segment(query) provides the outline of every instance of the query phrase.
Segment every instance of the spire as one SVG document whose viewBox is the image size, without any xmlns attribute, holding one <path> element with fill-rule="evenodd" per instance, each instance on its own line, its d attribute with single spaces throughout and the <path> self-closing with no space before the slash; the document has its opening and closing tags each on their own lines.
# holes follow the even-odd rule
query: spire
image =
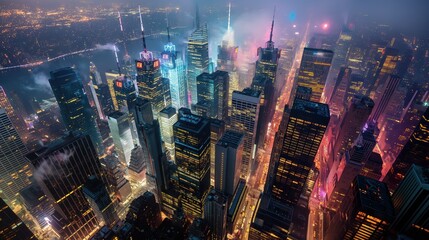
<svg viewBox="0 0 429 240">
<path fill-rule="evenodd" d="M 200 22 L 199 9 L 198 0 L 196 0 L 196 28 L 199 29 L 200 27 Z"/>
<path fill-rule="evenodd" d="M 122 18 L 120 13 L 118 10 L 118 18 L 120 26 L 120 28 L 122 35 L 125 53 L 125 57 L 126 59 L 128 55 L 128 51 L 126 45 L 126 39 L 124 30 L 122 22 Z"/>
<path fill-rule="evenodd" d="M 270 36 L 269 42 L 272 42 L 272 38 L 273 34 L 274 23 L 275 17 L 276 8 L 274 5 L 274 10 L 272 22 Z"/>
<path fill-rule="evenodd" d="M 118 48 L 115 46 L 114 45 L 114 50 L 116 62 L 118 70 L 119 75 L 121 75 L 121 69 L 119 64 L 119 60 L 117 52 L 118 52 Z"/>
<path fill-rule="evenodd" d="M 231 10 L 231 3 L 229 2 L 228 17 L 228 23 L 227 30 L 229 33 L 230 29 L 230 24 Z"/>
<path fill-rule="evenodd" d="M 170 36 L 169 26 L 168 15 L 168 11 L 166 14 L 167 31 L 168 43 L 172 42 L 171 41 Z"/>
<path fill-rule="evenodd" d="M 147 47 L 146 48 L 146 43 L 145 39 L 144 30 L 142 18 L 140 4 L 139 7 L 139 12 L 140 22 L 141 30 L 142 34 L 143 46 L 144 51 L 146 51 Z"/>
</svg>

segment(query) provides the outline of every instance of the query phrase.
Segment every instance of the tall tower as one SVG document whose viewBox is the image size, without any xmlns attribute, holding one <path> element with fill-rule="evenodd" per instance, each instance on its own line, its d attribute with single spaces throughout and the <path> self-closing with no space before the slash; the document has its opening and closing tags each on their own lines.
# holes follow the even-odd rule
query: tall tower
<svg viewBox="0 0 429 240">
<path fill-rule="evenodd" d="M 188 64 L 187 68 L 188 82 L 188 91 L 191 95 L 191 103 L 194 104 L 198 103 L 197 96 L 197 86 L 196 77 L 202 73 L 208 71 L 209 64 L 208 43 L 208 35 L 207 24 L 200 25 L 198 4 L 196 7 L 196 28 L 192 34 L 188 38 L 187 54 L 188 58 L 187 60 Z"/>
<path fill-rule="evenodd" d="M 137 73 L 137 83 L 139 96 L 150 101 L 152 105 L 152 110 L 155 118 L 157 118 L 160 111 L 167 106 L 166 102 L 168 101 L 167 96 L 165 96 L 165 88 L 161 73 L 160 66 L 160 61 L 154 57 L 153 53 L 147 50 L 143 24 L 141 14 L 140 15 L 140 19 L 142 35 L 143 43 L 143 50 L 140 54 L 140 59 L 135 61 L 136 65 Z M 139 9 L 140 12 L 140 6 Z"/>
<path fill-rule="evenodd" d="M 226 232 L 227 234 L 226 228 L 227 222 L 228 202 L 228 198 L 221 193 L 215 190 L 211 190 L 206 199 L 204 206 L 204 218 L 208 223 L 212 231 L 212 238 L 210 239 L 217 240 L 222 240 L 226 239 Z"/>
<path fill-rule="evenodd" d="M 24 156 L 28 151 L 18 134 L 7 114 L 5 109 L 0 108 L 0 163 L 1 161 L 0 170 L 0 180 L 1 197 L 10 203 L 16 201 L 20 190 L 30 185 L 30 181 L 28 178 L 32 175 L 28 162 L 25 161 Z"/>
<path fill-rule="evenodd" d="M 167 107 L 162 110 L 159 115 L 160 126 L 161 128 L 161 133 L 165 146 L 169 153 L 171 161 L 175 159 L 175 149 L 174 136 L 173 125 L 177 122 L 178 118 L 178 116 L 175 108 L 171 107 Z"/>
<path fill-rule="evenodd" d="M 259 116 L 260 104 L 260 92 L 249 88 L 247 88 L 240 92 L 236 91 L 233 92 L 232 101 L 232 112 L 230 120 L 230 129 L 240 132 L 244 135 L 243 144 L 243 152 L 241 168 L 241 177 L 246 178 L 251 172 L 254 157 L 256 150 L 256 134 Z"/>
<path fill-rule="evenodd" d="M 213 73 L 204 73 L 200 74 L 197 78 L 197 86 L 198 98 L 197 96 L 198 103 L 203 102 L 208 105 L 208 117 L 215 118 L 222 120 L 227 120 L 228 112 L 228 99 L 229 77 L 228 72 L 218 70 Z"/>
<path fill-rule="evenodd" d="M 329 227 L 326 232 L 325 239 L 343 239 L 347 240 L 358 239 L 381 239 L 387 231 L 390 223 L 394 220 L 394 210 L 390 196 L 386 185 L 382 182 L 359 175 L 355 179 L 342 204 L 340 209 L 335 215 L 331 222 Z"/>
<path fill-rule="evenodd" d="M 7 96 L 3 88 L 0 85 L 0 108 L 4 109 L 10 120 L 21 138 L 25 138 L 27 136 L 28 132 L 24 121 L 21 115 L 18 114 L 12 105 L 10 100 Z"/>
<path fill-rule="evenodd" d="M 375 101 L 375 105 L 373 114 L 371 115 L 371 119 L 373 122 L 377 122 L 386 109 L 388 104 L 391 100 L 392 96 L 395 91 L 401 80 L 400 76 L 394 75 L 389 75 L 385 81 L 382 88 L 383 88 L 380 94 L 381 96 L 376 100 Z"/>
<path fill-rule="evenodd" d="M 397 233 L 402 233 L 412 238 L 419 239 L 425 239 L 429 238 L 429 224 L 427 221 L 427 214 L 429 214 L 429 181 L 428 177 L 429 172 L 429 168 L 418 166 L 413 164 L 408 171 L 400 184 L 392 196 L 392 200 L 396 215 L 394 220 L 390 227 L 390 229 Z"/>
<path fill-rule="evenodd" d="M 181 56 L 181 54 L 176 50 L 176 46 L 171 42 L 170 35 L 169 26 L 167 26 L 168 42 L 164 46 L 163 52 L 161 54 L 161 72 L 163 78 L 168 78 L 170 82 L 170 89 L 172 105 L 176 110 L 182 107 L 188 107 L 188 95 L 186 73 L 186 68 L 184 60 Z"/>
<path fill-rule="evenodd" d="M 302 86 L 307 87 L 312 89 L 312 95 L 310 100 L 314 102 L 324 102 L 322 95 L 330 68 L 334 53 L 332 51 L 328 50 L 309 48 L 304 48 L 304 50 L 298 74 L 296 81 L 298 86 Z"/>
<path fill-rule="evenodd" d="M 240 173 L 242 160 L 243 146 L 243 140 L 244 134 L 228 130 L 216 144 L 215 161 L 215 189 L 220 192 L 227 196 L 233 196 L 235 190 L 238 184 L 240 177 Z"/>
<path fill-rule="evenodd" d="M 238 58 L 238 46 L 234 46 L 234 32 L 230 25 L 231 25 L 231 3 L 229 3 L 228 22 L 227 30 L 223 38 L 221 45 L 218 45 L 218 49 L 217 62 L 216 70 L 226 71 L 229 75 L 229 80 L 228 103 L 228 115 L 231 116 L 232 98 L 232 91 L 240 91 L 239 75 L 236 62 Z"/>
<path fill-rule="evenodd" d="M 126 113 L 130 113 L 134 106 L 137 96 L 137 90 L 136 90 L 134 82 L 129 78 L 125 76 L 121 76 L 116 79 L 113 82 L 114 89 L 115 93 L 115 97 L 117 105 L 117 111 L 120 111 Z"/>
<path fill-rule="evenodd" d="M 0 238 L 7 240 L 35 240 L 37 239 L 34 235 L 25 224 L 0 197 Z"/>
<path fill-rule="evenodd" d="M 408 142 L 407 142 L 389 171 L 383 181 L 389 186 L 389 190 L 393 192 L 397 188 L 399 184 L 403 179 L 406 173 L 412 164 L 416 164 L 425 167 L 429 167 L 428 160 L 429 158 L 427 153 L 429 152 L 429 107 L 423 115 L 419 123 L 410 138 Z"/>
<path fill-rule="evenodd" d="M 257 53 L 258 51 L 258 59 L 256 62 L 256 66 L 255 77 L 261 75 L 265 77 L 276 87 L 276 78 L 278 65 L 278 61 L 280 57 L 280 50 L 274 47 L 274 43 L 272 39 L 273 35 L 274 22 L 275 18 L 275 8 L 271 26 L 270 37 L 266 44 L 265 48 L 259 47 Z"/>
<path fill-rule="evenodd" d="M 67 239 L 83 239 L 92 234 L 98 227 L 99 223 L 89 203 L 85 198 L 82 188 L 87 180 L 89 176 L 94 176 L 106 183 L 107 182 L 101 170 L 101 165 L 94 146 L 89 136 L 78 133 L 70 133 L 69 135 L 55 141 L 48 145 L 26 155 L 26 159 L 31 162 L 34 170 L 34 177 L 44 192 L 51 200 L 54 204 L 55 211 L 50 220 L 53 228 L 59 235 Z"/>
<path fill-rule="evenodd" d="M 329 109 L 327 105 L 300 99 L 295 99 L 294 104 L 291 109 L 287 126 L 279 159 L 276 163 L 274 175 L 273 183 L 269 191 L 274 199 L 296 205 L 302 194 L 311 170 L 314 166 L 314 159 L 319 147 L 330 119 Z"/>
<path fill-rule="evenodd" d="M 83 89 L 83 85 L 81 80 L 76 72 L 73 68 L 67 67 L 50 72 L 51 77 L 49 81 L 55 97 L 59 105 L 63 121 L 68 131 L 79 131 L 90 136 L 97 150 L 98 154 L 102 154 L 104 151 L 101 138 L 95 119 L 94 113 L 89 104 L 88 99 Z"/>
<path fill-rule="evenodd" d="M 204 203 L 210 187 L 210 125 L 207 119 L 188 113 L 184 114 L 181 114 L 178 121 L 174 125 L 174 132 L 176 148 L 176 159 L 179 184 L 179 189 L 183 205 L 183 208 L 186 214 L 193 217 L 203 217 Z"/>
<path fill-rule="evenodd" d="M 352 71 L 350 68 L 346 67 L 341 67 L 339 71 L 331 97 L 329 101 L 329 104 L 331 113 L 340 116 L 343 114 L 346 107 L 347 102 L 347 91 L 350 85 L 350 83 Z"/>
<path fill-rule="evenodd" d="M 358 136 L 363 129 L 371 113 L 374 106 L 374 103 L 371 98 L 365 96 L 359 95 L 355 95 L 350 104 L 343 118 L 339 127 L 339 133 L 334 146 L 334 153 L 337 157 L 339 155 L 349 148 Z M 332 166 L 331 163 L 328 165 Z"/>
<path fill-rule="evenodd" d="M 115 146 L 115 150 L 121 163 L 124 167 L 128 166 L 130 162 L 131 152 L 134 146 L 132 137 L 131 128 L 128 116 L 128 114 L 123 112 L 116 111 L 109 115 L 108 116 L 108 123 L 112 138 Z"/>
</svg>

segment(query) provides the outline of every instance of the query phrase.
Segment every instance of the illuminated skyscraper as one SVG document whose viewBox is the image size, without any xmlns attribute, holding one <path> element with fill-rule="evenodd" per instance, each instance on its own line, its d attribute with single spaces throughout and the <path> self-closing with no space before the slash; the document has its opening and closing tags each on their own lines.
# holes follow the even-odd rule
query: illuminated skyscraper
<svg viewBox="0 0 429 240">
<path fill-rule="evenodd" d="M 25 123 L 21 115 L 15 111 L 3 88 L 0 85 L 0 109 L 4 109 L 14 127 L 18 133 L 20 137 L 24 138 L 28 135 L 28 131 L 27 131 Z"/>
<path fill-rule="evenodd" d="M 96 153 L 95 148 L 89 136 L 76 133 L 70 133 L 69 135 L 55 141 L 48 145 L 26 155 L 26 159 L 33 165 L 35 178 L 45 194 L 49 197 L 54 204 L 55 211 L 50 219 L 53 229 L 61 236 L 66 239 L 83 239 L 92 234 L 98 227 L 99 223 L 89 203 L 85 198 L 82 189 L 89 176 L 95 176 L 105 182 L 105 177 L 102 173 L 101 169 L 101 165 Z"/>
<path fill-rule="evenodd" d="M 291 110 L 283 142 L 280 158 L 276 163 L 272 187 L 268 190 L 274 198 L 280 201 L 289 203 L 293 205 L 297 204 L 300 197 L 303 192 L 311 171 L 314 166 L 314 159 L 330 119 L 329 109 L 327 105 L 300 99 L 295 99 L 294 104 Z"/>
<path fill-rule="evenodd" d="M 190 35 L 188 39 L 187 54 L 187 60 L 188 64 L 187 68 L 188 82 L 188 91 L 191 95 L 191 103 L 195 105 L 198 101 L 197 96 L 197 84 L 196 80 L 197 76 L 204 72 L 208 72 L 209 63 L 208 44 L 208 35 L 207 24 L 200 25 L 198 7 L 197 5 L 196 14 L 196 28 L 194 32 Z"/>
<path fill-rule="evenodd" d="M 255 77 L 259 75 L 265 76 L 275 87 L 276 85 L 276 78 L 278 65 L 278 61 L 280 57 L 280 50 L 274 47 L 274 43 L 272 40 L 273 34 L 274 20 L 274 16 L 273 16 L 270 35 L 270 39 L 266 43 L 266 48 L 259 47 L 257 52 L 258 56 L 258 60 L 256 62 L 256 66 Z"/>
<path fill-rule="evenodd" d="M 0 108 L 0 163 L 1 161 L 0 170 L 0 187 L 1 191 L 0 196 L 2 198 L 10 203 L 17 200 L 18 196 L 20 190 L 26 187 L 30 184 L 30 180 L 28 178 L 32 175 L 28 162 L 25 161 L 24 156 L 28 151 L 6 113 L 6 110 Z"/>
<path fill-rule="evenodd" d="M 130 109 L 133 109 L 137 96 L 137 90 L 136 90 L 134 82 L 130 79 L 124 76 L 119 77 L 113 81 L 114 83 L 115 98 L 117 103 L 118 111 L 125 113 L 131 113 Z"/>
<path fill-rule="evenodd" d="M 428 163 L 429 141 L 429 107 L 421 118 L 420 122 L 417 126 L 410 138 L 393 164 L 390 170 L 386 176 L 383 181 L 389 186 L 389 190 L 393 192 L 397 188 L 399 184 L 403 179 L 406 173 L 413 163 L 414 164 L 424 167 L 428 167 Z"/>
<path fill-rule="evenodd" d="M 116 199 L 122 202 L 126 201 L 129 196 L 130 196 L 131 192 L 131 186 L 129 181 L 124 177 L 125 173 L 125 168 L 121 164 L 117 158 L 111 155 L 100 160 L 106 174 L 107 182 L 106 182 L 109 187 L 115 194 Z"/>
<path fill-rule="evenodd" d="M 383 86 L 387 80 L 388 76 L 395 73 L 396 68 L 400 59 L 399 53 L 397 49 L 389 48 L 385 48 L 383 51 L 379 64 L 374 75 L 375 76 L 369 76 L 372 77 L 371 82 L 372 82 L 371 91 L 374 92 L 381 86 Z"/>
<path fill-rule="evenodd" d="M 409 169 L 404 178 L 392 196 L 392 200 L 396 215 L 394 222 L 390 226 L 391 230 L 398 234 L 404 234 L 410 238 L 419 239 L 429 239 L 429 224 L 427 220 L 427 217 L 429 213 L 429 181 L 428 177 L 429 172 L 429 168 L 418 166 L 413 164 Z"/>
<path fill-rule="evenodd" d="M 383 183 L 373 179 L 358 175 L 355 179 L 342 204 L 340 209 L 335 215 L 330 223 L 325 235 L 325 239 L 342 239 L 346 240 L 359 239 L 381 239 L 387 231 L 390 223 L 394 220 L 394 210 L 387 186 Z"/>
<path fill-rule="evenodd" d="M 101 138 L 95 119 L 94 113 L 89 104 L 88 99 L 83 89 L 83 84 L 76 71 L 73 68 L 67 67 L 50 72 L 51 77 L 49 81 L 55 97 L 59 105 L 64 125 L 68 131 L 79 131 L 90 136 L 97 150 L 98 154 L 102 154 L 104 151 Z"/>
<path fill-rule="evenodd" d="M 105 113 L 103 112 L 103 108 L 99 100 L 96 90 L 101 83 L 102 85 L 102 80 L 99 72 L 98 72 L 96 67 L 94 63 L 90 62 L 90 80 L 88 83 L 90 91 L 90 95 L 94 104 L 100 120 L 105 118 Z"/>
<path fill-rule="evenodd" d="M 210 187 L 210 124 L 208 120 L 193 114 L 187 113 L 185 114 L 181 114 L 178 121 L 174 125 L 174 133 L 176 148 L 176 158 L 179 186 L 184 211 L 188 216 L 195 217 L 203 217 L 204 203 Z"/>
<path fill-rule="evenodd" d="M 310 100 L 314 102 L 324 102 L 324 99 L 322 99 L 322 95 L 330 68 L 333 56 L 333 52 L 329 50 L 317 49 L 309 48 L 305 48 L 303 54 L 298 74 L 296 81 L 297 81 L 298 86 L 308 87 L 312 89 L 312 96 Z"/>
<path fill-rule="evenodd" d="M 210 138 L 210 180 L 211 186 L 215 186 L 215 171 L 216 165 L 215 167 L 216 151 L 216 146 L 217 142 L 221 139 L 225 131 L 225 122 L 221 120 L 215 119 L 210 119 L 210 133 L 211 131 Z"/>
<path fill-rule="evenodd" d="M 246 178 L 250 174 L 252 167 L 257 148 L 256 143 L 256 134 L 259 116 L 260 104 L 260 92 L 249 88 L 247 88 L 240 92 L 236 91 L 233 92 L 232 101 L 232 112 L 230 120 L 230 129 L 241 133 L 244 135 L 243 144 L 243 153 L 241 169 L 241 177 Z"/>
<path fill-rule="evenodd" d="M 0 238 L 4 240 L 37 240 L 37 239 L 24 223 L 0 197 Z"/>
<path fill-rule="evenodd" d="M 169 79 L 170 83 L 170 89 L 172 105 L 175 109 L 188 106 L 188 97 L 186 75 L 186 68 L 184 60 L 176 50 L 176 46 L 170 41 L 169 28 L 167 28 L 168 32 L 168 43 L 164 46 L 164 50 L 161 54 L 161 72 L 163 77 Z"/>
<path fill-rule="evenodd" d="M 207 73 L 203 73 L 197 76 L 197 89 L 198 95 L 197 100 L 208 104 L 208 117 L 215 118 L 226 121 L 228 114 L 228 98 L 229 76 L 227 72 L 219 70 L 211 74 Z"/>
<path fill-rule="evenodd" d="M 161 133 L 164 143 L 165 147 L 168 151 L 170 156 L 170 159 L 174 160 L 175 158 L 175 148 L 173 126 L 177 121 L 178 120 L 178 116 L 176 112 L 176 109 L 172 107 L 169 107 L 162 109 L 159 115 L 160 126 L 161 128 Z"/>
<path fill-rule="evenodd" d="M 130 124 L 128 114 L 123 112 L 116 111 L 108 116 L 108 121 L 109 127 L 113 141 L 115 146 L 115 150 L 121 163 L 126 168 L 129 164 L 132 150 L 134 146 L 132 136 Z"/>
<path fill-rule="evenodd" d="M 114 83 L 115 85 L 114 81 L 120 77 L 119 73 L 113 72 L 113 71 L 111 72 L 107 72 L 105 73 L 107 82 L 107 84 L 110 94 L 112 100 L 113 108 L 113 109 L 118 111 L 119 109 L 118 105 L 116 101 L 116 96 L 115 94 Z"/>
<path fill-rule="evenodd" d="M 220 192 L 229 197 L 232 197 L 237 186 L 240 178 L 240 173 L 242 160 L 243 144 L 243 140 L 244 134 L 228 130 L 216 144 L 215 161 L 214 168 L 215 166 L 215 189 Z"/>
</svg>

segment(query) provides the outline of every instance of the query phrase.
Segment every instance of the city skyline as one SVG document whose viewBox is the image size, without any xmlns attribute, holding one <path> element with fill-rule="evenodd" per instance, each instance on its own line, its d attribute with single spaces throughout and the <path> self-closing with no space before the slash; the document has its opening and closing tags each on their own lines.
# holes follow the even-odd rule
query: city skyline
<svg viewBox="0 0 429 240">
<path fill-rule="evenodd" d="M 32 2 L 4 0 L 0 2 L 0 21 L 5 23 L 0 29 L 0 202 L 0 239 L 15 240 L 37 239 L 70 240 L 189 239 L 234 240 L 319 239 L 429 239 L 429 223 L 423 219 L 429 208 L 428 200 L 429 144 L 429 35 L 426 29 L 429 19 L 423 9 L 429 9 L 429 3 L 399 0 L 391 3 L 386 0 L 267 1 L 247 0 L 188 0 L 144 2 L 43 0 Z"/>
</svg>

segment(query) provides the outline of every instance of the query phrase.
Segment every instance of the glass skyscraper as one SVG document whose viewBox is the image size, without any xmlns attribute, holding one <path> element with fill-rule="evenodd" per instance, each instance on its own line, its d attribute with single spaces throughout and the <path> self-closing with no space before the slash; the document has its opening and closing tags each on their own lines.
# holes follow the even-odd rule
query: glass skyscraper
<svg viewBox="0 0 429 240">
<path fill-rule="evenodd" d="M 94 111 L 90 107 L 87 96 L 83 89 L 83 85 L 81 80 L 76 71 L 70 67 L 66 67 L 50 72 L 51 77 L 49 81 L 55 97 L 58 103 L 64 124 L 68 131 L 78 131 L 89 135 L 97 150 L 98 154 L 102 154 L 104 150 L 103 147 L 100 133 L 96 124 Z"/>
<path fill-rule="evenodd" d="M 210 187 L 210 124 L 208 120 L 188 112 L 180 115 L 179 120 L 174 125 L 174 132 L 176 151 L 176 159 L 180 193 L 184 210 L 187 215 L 193 217 L 203 217 L 204 203 Z"/>
<path fill-rule="evenodd" d="M 184 60 L 180 57 L 179 52 L 176 51 L 176 46 L 172 42 L 168 42 L 164 47 L 164 50 L 161 54 L 161 69 L 162 77 L 169 79 L 170 86 L 170 90 L 172 105 L 176 110 L 182 107 L 187 107 L 188 105 L 187 80 L 186 82 L 186 68 Z"/>
</svg>

